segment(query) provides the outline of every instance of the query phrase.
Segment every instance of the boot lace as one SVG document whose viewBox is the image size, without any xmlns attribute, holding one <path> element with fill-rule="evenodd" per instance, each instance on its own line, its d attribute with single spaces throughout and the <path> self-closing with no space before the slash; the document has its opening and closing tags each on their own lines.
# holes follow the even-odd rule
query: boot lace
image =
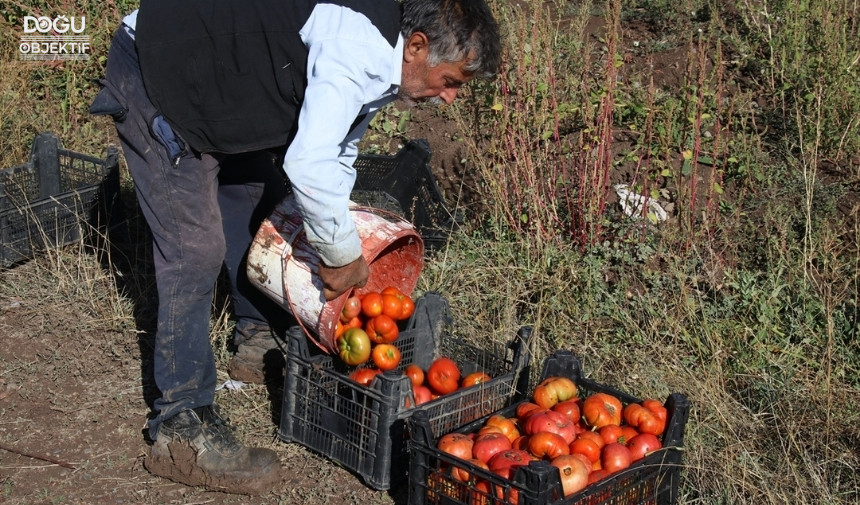
<svg viewBox="0 0 860 505">
<path fill-rule="evenodd" d="M 234 453 L 241 450 L 242 446 L 235 437 L 233 427 L 229 425 L 227 420 L 221 417 L 217 411 L 217 407 L 208 406 L 204 407 L 199 407 L 194 410 L 202 422 L 201 429 L 202 435 L 215 450 L 226 453 Z"/>
</svg>

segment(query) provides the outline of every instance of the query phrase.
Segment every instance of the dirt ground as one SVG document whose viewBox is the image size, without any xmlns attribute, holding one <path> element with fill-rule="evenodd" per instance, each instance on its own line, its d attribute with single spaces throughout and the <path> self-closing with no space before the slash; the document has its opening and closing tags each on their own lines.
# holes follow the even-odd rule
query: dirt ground
<svg viewBox="0 0 860 505">
<path fill-rule="evenodd" d="M 220 504 L 257 503 L 405 503 L 405 499 L 393 499 L 389 493 L 374 491 L 362 485 L 355 476 L 296 445 L 277 441 L 265 386 L 249 386 L 239 391 L 220 390 L 218 400 L 229 414 L 232 404 L 251 402 L 255 419 L 233 419 L 241 438 L 248 443 L 271 447 L 279 453 L 285 468 L 282 483 L 270 495 L 253 498 L 214 493 L 175 484 L 151 475 L 141 466 L 147 450 L 143 427 L 148 410 L 144 392 L 148 379 L 143 375 L 141 355 L 147 337 L 131 327 L 124 331 L 104 331 L 105 324 L 75 300 L 59 306 L 54 301 L 1 296 L 0 301 L 0 334 L 3 338 L 0 361 L 0 504 L 44 504 L 203 503 Z M 18 266 L 14 276 L 39 275 L 32 264 Z"/>
</svg>

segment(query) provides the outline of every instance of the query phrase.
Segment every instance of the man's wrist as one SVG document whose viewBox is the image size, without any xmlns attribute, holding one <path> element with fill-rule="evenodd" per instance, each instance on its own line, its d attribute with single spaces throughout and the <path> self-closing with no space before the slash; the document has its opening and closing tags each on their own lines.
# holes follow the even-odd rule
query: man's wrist
<svg viewBox="0 0 860 505">
<path fill-rule="evenodd" d="M 312 244 L 317 251 L 323 264 L 331 268 L 336 268 L 348 265 L 362 255 L 362 249 L 361 242 L 357 234 L 353 234 L 352 236 L 341 242 L 336 244 Z"/>
</svg>

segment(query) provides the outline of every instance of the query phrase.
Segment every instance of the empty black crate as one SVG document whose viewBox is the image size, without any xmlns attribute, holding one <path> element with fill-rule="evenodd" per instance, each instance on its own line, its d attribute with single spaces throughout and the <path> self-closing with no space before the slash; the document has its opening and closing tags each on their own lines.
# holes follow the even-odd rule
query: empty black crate
<svg viewBox="0 0 860 505">
<path fill-rule="evenodd" d="M 368 388 L 348 378 L 349 368 L 338 358 L 323 353 L 313 346 L 299 327 L 289 331 L 283 404 L 278 435 L 283 441 L 299 443 L 336 462 L 360 476 L 369 487 L 382 490 L 388 489 L 405 478 L 408 465 L 405 419 L 418 410 L 425 412 L 429 424 L 439 431 L 451 430 L 518 401 L 528 383 L 529 365 L 528 342 L 531 330 L 524 327 L 505 347 L 489 345 L 480 349 L 448 334 L 452 321 L 446 300 L 437 293 L 430 292 L 417 299 L 415 313 L 396 341 L 402 353 L 401 366 L 396 370 L 379 375 Z M 416 407 L 406 408 L 414 403 L 410 379 L 401 372 L 410 363 L 418 363 L 425 371 L 434 358 L 445 355 L 455 359 L 464 375 L 481 369 L 493 378 L 480 385 L 459 390 Z"/>
<path fill-rule="evenodd" d="M 518 469 L 512 481 L 444 453 L 436 448 L 437 441 L 446 431 L 434 430 L 422 413 L 417 413 L 409 419 L 410 451 L 409 505 L 470 505 L 476 503 L 491 505 L 517 504 L 524 505 L 671 505 L 677 502 L 677 490 L 680 476 L 684 431 L 689 415 L 689 402 L 685 395 L 673 392 L 665 402 L 668 412 L 667 426 L 662 438 L 663 449 L 653 452 L 629 467 L 593 484 L 566 498 L 562 494 L 558 471 L 546 461 L 536 461 Z M 574 380 L 582 397 L 598 392 L 605 392 L 616 396 L 625 404 L 641 401 L 630 395 L 583 377 L 579 360 L 568 351 L 558 351 L 545 360 L 541 378 L 564 376 Z M 474 478 L 469 482 L 462 482 L 452 477 L 450 470 L 454 466 L 466 469 Z M 487 416 L 453 431 L 464 433 L 474 433 L 486 422 Z M 515 418 L 517 405 L 512 405 L 494 413 Z M 478 489 L 478 481 L 485 482 L 486 488 Z"/>
<path fill-rule="evenodd" d="M 432 250 L 444 245 L 451 231 L 459 223 L 459 218 L 450 212 L 445 203 L 429 165 L 431 154 L 428 142 L 422 138 L 409 141 L 395 156 L 360 154 L 354 164 L 357 174 L 351 198 L 359 204 L 391 211 L 408 219 L 416 228 L 424 241 L 426 250 Z"/>
<path fill-rule="evenodd" d="M 41 133 L 34 140 L 29 161 L 25 164 L 0 171 L 0 266 L 6 267 L 32 257 L 36 251 L 48 247 L 59 247 L 79 240 L 87 230 L 96 229 L 106 224 L 108 214 L 119 193 L 118 151 L 112 147 L 108 149 L 107 158 L 101 159 L 63 149 L 58 138 L 51 133 Z"/>
</svg>

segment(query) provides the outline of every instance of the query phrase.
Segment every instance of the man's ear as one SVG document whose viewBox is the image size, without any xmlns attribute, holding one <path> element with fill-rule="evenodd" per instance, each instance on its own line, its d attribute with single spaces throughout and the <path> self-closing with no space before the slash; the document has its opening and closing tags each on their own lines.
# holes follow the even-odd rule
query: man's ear
<svg viewBox="0 0 860 505">
<path fill-rule="evenodd" d="M 422 32 L 414 32 L 405 43 L 404 48 L 404 61 L 409 62 L 427 58 L 429 49 L 429 41 L 426 35 Z"/>
</svg>

